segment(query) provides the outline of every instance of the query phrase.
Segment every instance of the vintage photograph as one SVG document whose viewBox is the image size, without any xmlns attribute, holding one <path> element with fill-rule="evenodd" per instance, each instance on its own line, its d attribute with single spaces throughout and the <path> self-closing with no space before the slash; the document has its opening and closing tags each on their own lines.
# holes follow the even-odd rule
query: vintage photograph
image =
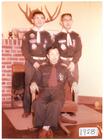
<svg viewBox="0 0 104 140">
<path fill-rule="evenodd" d="M 103 91 L 102 82 L 102 53 L 103 49 L 102 36 L 102 1 L 67 1 L 1 1 L 2 15 L 2 33 L 1 31 L 2 39 L 2 96 L 1 94 L 2 102 L 2 138 L 11 139 L 11 138 L 28 139 L 34 138 L 35 139 L 49 138 L 66 139 L 102 139 L 102 114 L 103 110 L 102 103 L 102 89 Z"/>
</svg>

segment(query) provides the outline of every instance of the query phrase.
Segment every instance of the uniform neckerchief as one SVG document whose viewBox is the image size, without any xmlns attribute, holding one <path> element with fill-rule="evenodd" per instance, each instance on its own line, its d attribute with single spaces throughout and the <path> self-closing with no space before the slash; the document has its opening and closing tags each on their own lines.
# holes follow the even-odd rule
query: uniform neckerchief
<svg viewBox="0 0 104 140">
<path fill-rule="evenodd" d="M 40 27 L 39 29 L 35 26 L 34 25 L 33 30 L 37 32 L 37 43 L 41 43 L 41 41 L 40 32 L 44 30 L 42 25 L 41 29 Z"/>
<path fill-rule="evenodd" d="M 71 41 L 70 33 L 72 32 L 71 28 L 69 31 L 66 31 L 63 27 L 62 32 L 63 32 L 67 34 L 67 39 L 66 37 L 67 42 L 67 46 L 73 45 L 72 44 L 72 39 Z"/>
</svg>

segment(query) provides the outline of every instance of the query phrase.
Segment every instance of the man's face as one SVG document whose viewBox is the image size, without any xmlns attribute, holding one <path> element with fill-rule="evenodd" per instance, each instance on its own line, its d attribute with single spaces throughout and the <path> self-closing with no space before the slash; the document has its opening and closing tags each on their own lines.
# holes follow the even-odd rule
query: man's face
<svg viewBox="0 0 104 140">
<path fill-rule="evenodd" d="M 33 21 L 32 19 L 34 25 L 38 28 L 40 28 L 44 25 L 45 21 L 45 17 L 41 14 L 37 14 L 33 17 Z"/>
<path fill-rule="evenodd" d="M 72 17 L 68 15 L 66 15 L 62 18 L 61 23 L 61 25 L 67 30 L 69 30 L 71 28 L 72 24 Z"/>
<path fill-rule="evenodd" d="M 47 56 L 50 62 L 50 63 L 54 65 L 58 63 L 60 55 L 58 49 L 56 48 L 54 49 L 50 49 L 50 50 Z"/>
</svg>

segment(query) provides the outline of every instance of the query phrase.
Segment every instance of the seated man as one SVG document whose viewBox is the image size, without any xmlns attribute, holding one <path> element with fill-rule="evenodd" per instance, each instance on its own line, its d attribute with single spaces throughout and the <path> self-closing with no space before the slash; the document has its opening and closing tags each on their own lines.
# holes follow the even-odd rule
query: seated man
<svg viewBox="0 0 104 140">
<path fill-rule="evenodd" d="M 57 128 L 62 107 L 64 103 L 65 98 L 64 87 L 66 80 L 69 84 L 69 86 L 75 85 L 77 84 L 71 75 L 69 71 L 65 66 L 60 63 L 60 55 L 58 50 L 54 43 L 53 46 L 49 49 L 47 53 L 47 57 L 49 61 L 44 66 L 40 66 L 38 73 L 33 76 L 33 78 L 32 82 L 30 86 L 30 90 L 32 94 L 32 96 L 35 96 L 36 89 L 40 94 L 38 99 L 34 100 L 32 105 L 35 116 L 34 119 L 34 126 L 37 127 L 42 128 L 40 132 L 39 130 L 39 138 L 51 138 L 53 137 L 53 133 L 52 128 Z"/>
</svg>

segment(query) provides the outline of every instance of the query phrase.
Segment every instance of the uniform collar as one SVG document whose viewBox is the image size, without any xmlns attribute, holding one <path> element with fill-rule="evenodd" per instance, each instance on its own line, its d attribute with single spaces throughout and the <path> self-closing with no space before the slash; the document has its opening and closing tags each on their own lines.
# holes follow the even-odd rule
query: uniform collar
<svg viewBox="0 0 104 140">
<path fill-rule="evenodd" d="M 42 27 L 38 29 L 38 28 L 34 26 L 32 29 L 35 31 L 39 31 L 39 32 L 44 30 L 43 25 Z"/>
<path fill-rule="evenodd" d="M 60 65 L 61 64 L 61 60 L 59 58 L 59 60 L 55 65 L 51 64 L 49 60 L 48 59 L 48 64 L 51 66 L 55 66 L 56 67 Z"/>
<path fill-rule="evenodd" d="M 65 28 L 62 28 L 62 32 L 67 33 L 67 30 L 66 32 Z M 68 32 L 71 33 L 72 31 L 72 30 L 71 28 Z"/>
</svg>

